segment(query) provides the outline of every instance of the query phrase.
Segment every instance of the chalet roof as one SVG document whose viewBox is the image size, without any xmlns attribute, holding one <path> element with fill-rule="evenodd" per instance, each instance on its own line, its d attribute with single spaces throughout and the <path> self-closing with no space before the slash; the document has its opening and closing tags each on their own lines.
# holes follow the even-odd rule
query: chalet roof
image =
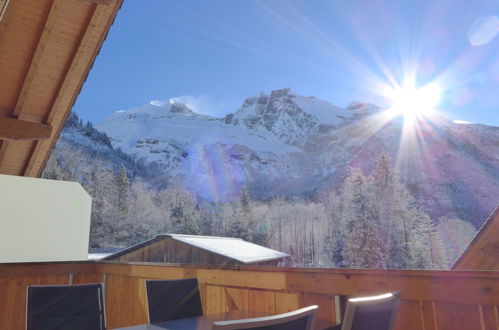
<svg viewBox="0 0 499 330">
<path fill-rule="evenodd" d="M 486 221 L 461 256 L 457 259 L 452 268 L 454 270 L 499 270 L 499 205 Z"/>
<path fill-rule="evenodd" d="M 157 242 L 166 238 L 169 238 L 210 252 L 216 254 L 247 264 L 276 260 L 285 258 L 290 255 L 236 238 L 208 236 L 187 235 L 175 234 L 161 234 L 152 239 L 120 251 L 104 259 L 113 259 L 143 247 Z"/>
<path fill-rule="evenodd" d="M 243 263 L 253 263 L 281 259 L 289 256 L 287 254 L 236 238 L 204 236 L 182 235 L 173 234 L 169 236 L 175 240 L 218 254 L 234 259 Z"/>
<path fill-rule="evenodd" d="M 67 117 L 121 5 L 123 0 L 1 0 L 0 6 L 0 174 L 4 174 L 35 177 L 40 175 Z M 4 4 L 6 9 L 1 14 L 1 9 Z"/>
</svg>

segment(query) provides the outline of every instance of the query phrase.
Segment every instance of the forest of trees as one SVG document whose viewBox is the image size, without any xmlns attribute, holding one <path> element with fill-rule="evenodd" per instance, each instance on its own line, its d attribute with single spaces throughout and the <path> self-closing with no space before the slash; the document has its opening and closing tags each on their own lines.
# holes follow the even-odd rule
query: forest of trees
<svg viewBox="0 0 499 330">
<path fill-rule="evenodd" d="M 413 202 L 413 198 L 392 167 L 390 158 L 385 154 L 379 155 L 372 173 L 367 174 L 356 168 L 350 169 L 339 189 L 331 189 L 311 197 L 276 197 L 265 201 L 252 198 L 248 189 L 244 189 L 237 200 L 216 203 L 201 200 L 188 190 L 180 179 L 173 179 L 163 188 L 154 187 L 139 176 L 131 174 L 124 163 L 118 164 L 101 157 L 89 158 L 80 147 L 59 141 L 50 158 L 43 173 L 44 178 L 80 182 L 93 199 L 91 225 L 91 249 L 95 250 L 133 245 L 162 233 L 175 233 L 237 237 L 287 253 L 292 256 L 291 265 L 311 267 L 387 268 L 408 269 L 447 269 L 475 235 L 475 228 L 469 223 L 456 218 L 442 218 L 434 221 Z M 94 129 L 74 118 L 68 122 L 89 134 L 96 134 Z M 110 144 L 106 136 L 97 136 L 105 145 Z"/>
</svg>

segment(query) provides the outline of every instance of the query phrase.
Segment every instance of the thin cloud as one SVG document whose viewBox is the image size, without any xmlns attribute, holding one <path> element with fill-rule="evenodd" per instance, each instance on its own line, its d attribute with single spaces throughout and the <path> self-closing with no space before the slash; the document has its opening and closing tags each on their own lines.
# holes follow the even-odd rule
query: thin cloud
<svg viewBox="0 0 499 330">
<path fill-rule="evenodd" d="M 149 102 L 151 105 L 158 106 L 162 106 L 166 104 L 166 102 L 165 101 L 157 100 L 152 100 Z"/>
<path fill-rule="evenodd" d="M 228 113 L 234 111 L 234 107 L 227 101 L 215 101 L 210 97 L 205 95 L 199 96 L 185 95 L 171 98 L 167 101 L 171 104 L 177 102 L 183 103 L 192 110 L 197 113 L 217 117 L 222 117 Z"/>
</svg>

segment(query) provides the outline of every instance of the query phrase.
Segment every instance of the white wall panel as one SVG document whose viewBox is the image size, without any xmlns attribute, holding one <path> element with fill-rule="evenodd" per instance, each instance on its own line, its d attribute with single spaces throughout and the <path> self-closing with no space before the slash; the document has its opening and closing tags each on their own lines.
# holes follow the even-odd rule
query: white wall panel
<svg viewBox="0 0 499 330">
<path fill-rule="evenodd" d="M 11 262 L 66 261 L 73 260 L 86 260 L 88 255 L 91 207 L 91 198 L 79 183 L 4 175 L 0 175 L 0 263 Z"/>
</svg>

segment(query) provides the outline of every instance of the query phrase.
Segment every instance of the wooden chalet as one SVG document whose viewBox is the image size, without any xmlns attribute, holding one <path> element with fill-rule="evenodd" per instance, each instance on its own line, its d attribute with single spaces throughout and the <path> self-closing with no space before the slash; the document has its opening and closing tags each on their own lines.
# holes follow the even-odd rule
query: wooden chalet
<svg viewBox="0 0 499 330">
<path fill-rule="evenodd" d="M 58 284 L 104 282 L 107 325 L 109 329 L 147 322 L 145 286 L 145 279 L 172 279 L 198 277 L 204 313 L 209 314 L 234 310 L 246 310 L 275 314 L 314 304 L 319 306 L 318 319 L 333 321 L 341 320 L 341 310 L 337 297 L 377 294 L 398 289 L 401 293 L 401 302 L 396 321 L 396 330 L 499 330 L 499 272 L 497 268 L 499 237 L 497 210 L 452 271 L 337 269 L 313 269 L 253 266 L 214 266 L 171 264 L 142 264 L 126 261 L 92 261 L 33 263 L 0 263 L 0 330 L 25 330 L 26 286 L 34 284 Z M 120 7 L 123 0 L 0 0 L 0 39 L 0 174 L 34 177 L 39 176 L 65 121 Z M 0 227 L 6 216 L 0 209 Z M 4 224 L 0 230 L 8 230 Z"/>
<path fill-rule="evenodd" d="M 207 265 L 224 265 L 239 266 L 243 265 L 268 266 L 277 266 L 283 263 L 284 259 L 289 257 L 287 254 L 274 250 L 236 238 L 172 234 L 163 234 L 134 246 L 124 249 L 104 258 L 104 260 L 112 260 L 126 262 L 150 262 Z"/>
</svg>

